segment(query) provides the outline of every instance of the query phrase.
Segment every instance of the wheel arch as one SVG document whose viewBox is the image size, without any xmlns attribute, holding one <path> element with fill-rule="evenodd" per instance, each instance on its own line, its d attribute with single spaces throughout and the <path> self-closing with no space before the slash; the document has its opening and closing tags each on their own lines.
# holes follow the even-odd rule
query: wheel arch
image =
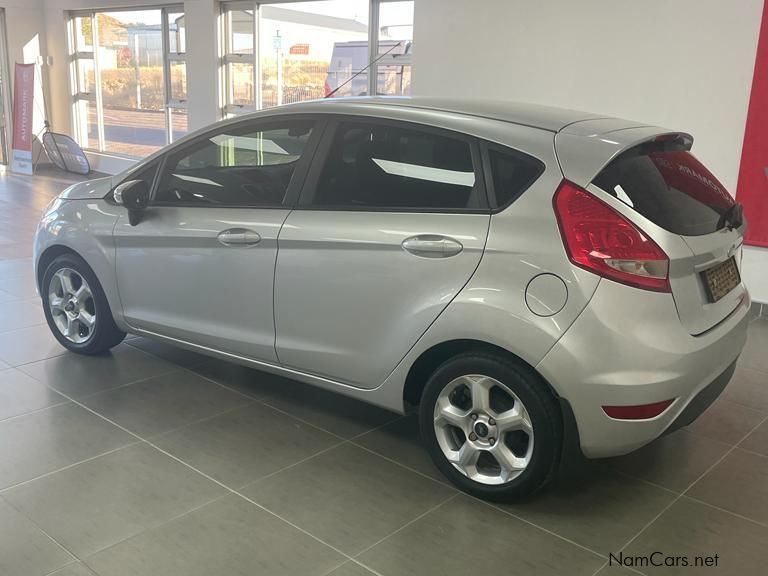
<svg viewBox="0 0 768 576">
<path fill-rule="evenodd" d="M 559 400 L 559 396 L 554 388 L 534 367 L 519 356 L 501 346 L 485 341 L 467 338 L 444 341 L 434 345 L 422 352 L 410 366 L 403 387 L 403 404 L 405 412 L 409 412 L 420 403 L 421 397 L 428 378 L 443 362 L 456 355 L 468 352 L 483 352 L 510 359 L 527 367 L 538 376 L 554 398 Z"/>
<path fill-rule="evenodd" d="M 58 257 L 64 254 L 73 254 L 79 257 L 85 261 L 82 255 L 78 253 L 73 249 L 67 246 L 59 244 L 55 244 L 48 247 L 42 252 L 38 259 L 36 267 L 36 282 L 38 290 L 42 295 L 42 282 L 46 271 L 50 264 Z"/>
</svg>

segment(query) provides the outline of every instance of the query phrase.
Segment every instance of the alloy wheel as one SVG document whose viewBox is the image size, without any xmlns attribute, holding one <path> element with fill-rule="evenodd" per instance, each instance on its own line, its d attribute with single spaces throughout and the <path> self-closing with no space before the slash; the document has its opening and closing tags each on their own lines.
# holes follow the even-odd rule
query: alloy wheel
<svg viewBox="0 0 768 576">
<path fill-rule="evenodd" d="M 81 274 L 70 268 L 61 268 L 55 272 L 51 278 L 48 290 L 48 303 L 52 319 L 57 328 L 66 339 L 76 344 L 81 344 L 89 340 L 92 336 L 96 327 L 96 315 L 95 304 L 91 289 Z"/>
<path fill-rule="evenodd" d="M 441 392 L 434 407 L 434 428 L 438 443 L 446 459 L 460 472 L 474 481 L 488 485 L 497 485 L 511 481 L 522 473 L 530 462 L 533 451 L 534 437 L 533 427 L 528 412 L 519 397 L 501 382 L 488 376 L 473 374 L 458 377 L 447 384 Z"/>
</svg>

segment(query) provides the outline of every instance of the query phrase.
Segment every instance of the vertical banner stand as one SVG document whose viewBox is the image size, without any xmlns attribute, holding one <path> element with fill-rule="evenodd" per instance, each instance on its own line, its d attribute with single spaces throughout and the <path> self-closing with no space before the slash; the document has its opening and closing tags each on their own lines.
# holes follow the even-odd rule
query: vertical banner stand
<svg viewBox="0 0 768 576">
<path fill-rule="evenodd" d="M 13 132 L 11 158 L 11 171 L 29 175 L 33 174 L 32 150 L 33 136 L 34 92 L 35 64 L 23 64 L 15 63 L 14 95 L 13 104 Z"/>
</svg>

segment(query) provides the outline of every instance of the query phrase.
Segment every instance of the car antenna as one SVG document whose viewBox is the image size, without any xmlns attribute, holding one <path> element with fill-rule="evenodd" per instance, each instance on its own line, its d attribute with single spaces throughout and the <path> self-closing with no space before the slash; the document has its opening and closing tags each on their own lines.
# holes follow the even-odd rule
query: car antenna
<svg viewBox="0 0 768 576">
<path fill-rule="evenodd" d="M 388 50 L 373 60 L 368 63 L 365 67 L 356 73 L 325 96 L 325 98 L 330 98 L 343 87 L 353 80 L 355 78 L 361 74 L 369 69 L 372 65 L 376 63 L 391 52 L 396 48 L 402 44 L 402 41 L 399 41 Z"/>
</svg>

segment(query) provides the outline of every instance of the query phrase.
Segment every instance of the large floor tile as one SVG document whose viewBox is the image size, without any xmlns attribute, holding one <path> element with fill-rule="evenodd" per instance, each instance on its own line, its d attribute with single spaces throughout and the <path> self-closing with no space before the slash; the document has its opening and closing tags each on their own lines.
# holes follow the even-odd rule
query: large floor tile
<svg viewBox="0 0 768 576">
<path fill-rule="evenodd" d="M 666 488 L 680 492 L 684 491 L 721 457 L 727 452 L 730 446 L 721 442 L 699 436 L 685 430 L 680 430 L 658 439 L 652 443 L 628 455 L 606 461 L 608 465 L 631 476 L 647 480 Z"/>
<path fill-rule="evenodd" d="M 484 504 L 461 495 L 381 542 L 360 556 L 363 563 L 385 576 L 421 576 L 425 574 L 439 574 L 443 576 L 464 576 L 468 574 L 518 574 L 528 576 L 547 576 L 558 574 L 573 576 L 592 576 L 603 563 L 604 559 Z"/>
<path fill-rule="evenodd" d="M 0 420 L 64 402 L 67 400 L 48 387 L 16 369 L 0 370 Z"/>
<path fill-rule="evenodd" d="M 209 359 L 201 365 L 193 367 L 194 371 L 222 384 L 259 399 L 276 408 L 287 412 L 312 424 L 333 433 L 347 438 L 356 436 L 399 417 L 397 414 L 357 401 L 345 396 L 274 375 L 215 359 Z"/>
<path fill-rule="evenodd" d="M 759 426 L 741 443 L 739 447 L 748 450 L 768 456 L 768 421 L 765 421 Z"/>
<path fill-rule="evenodd" d="M 0 278 L 8 278 L 33 274 L 33 262 L 31 258 L 18 258 L 14 259 L 9 259 L 0 261 Z"/>
<path fill-rule="evenodd" d="M 157 450 L 143 443 L 125 448 L 9 490 L 3 494 L 4 498 L 72 552 L 79 557 L 91 554 L 136 534 L 148 527 L 173 518 L 226 493 L 225 489 Z"/>
<path fill-rule="evenodd" d="M 764 419 L 768 412 L 764 410 L 758 410 L 721 398 L 706 410 L 699 418 L 686 428 L 689 432 L 732 445 L 736 444 L 740 441 Z"/>
<path fill-rule="evenodd" d="M 249 399 L 206 380 L 186 370 L 180 370 L 83 398 L 82 402 L 92 409 L 143 438 L 174 429 L 248 403 Z"/>
<path fill-rule="evenodd" d="M 205 357 L 200 361 L 189 368 L 204 377 L 217 382 L 255 399 L 262 399 L 271 389 L 294 385 L 293 381 L 270 373 L 260 371 L 232 362 L 210 357 Z"/>
<path fill-rule="evenodd" d="M 177 366 L 124 344 L 121 344 L 104 354 L 90 356 L 74 354 L 68 354 L 25 365 L 19 368 L 37 380 L 44 383 L 70 397 L 77 398 L 176 370 Z"/>
<path fill-rule="evenodd" d="M 278 514 L 348 554 L 353 555 L 455 494 L 452 489 L 416 474 L 353 445 L 345 444 L 291 468 L 244 488 L 243 493 Z"/>
<path fill-rule="evenodd" d="M 65 567 L 50 574 L 49 576 L 98 576 L 93 572 L 84 564 L 79 562 L 78 562 L 65 566 Z"/>
<path fill-rule="evenodd" d="M 30 270 L 28 273 L 23 275 L 10 277 L 0 277 L 0 290 L 18 298 L 27 299 L 37 298 L 35 279 L 33 274 Z"/>
<path fill-rule="evenodd" d="M 164 435 L 154 438 L 153 443 L 230 487 L 237 488 L 306 458 L 341 441 L 336 437 L 259 403 L 255 403 Z"/>
<path fill-rule="evenodd" d="M 722 394 L 721 398 L 764 412 L 768 410 L 768 373 L 761 371 L 744 368 L 737 368 L 731 381 Z"/>
<path fill-rule="evenodd" d="M 375 576 L 374 572 L 372 572 L 359 564 L 352 561 L 349 561 L 338 568 L 329 573 L 328 576 Z"/>
<path fill-rule="evenodd" d="M 188 368 L 195 366 L 205 361 L 207 357 L 201 354 L 187 350 L 183 348 L 166 343 L 162 341 L 143 337 L 130 338 L 126 340 L 130 345 L 143 351 L 178 365 Z"/>
<path fill-rule="evenodd" d="M 74 404 L 68 403 L 0 422 L 0 489 L 25 481 L 77 462 L 134 442 L 135 438 L 81 407 Z"/>
<path fill-rule="evenodd" d="M 671 507 L 627 548 L 624 555 L 648 557 L 657 550 L 672 556 L 685 556 L 690 566 L 648 566 L 640 568 L 645 574 L 663 576 L 702 576 L 716 574 L 720 576 L 740 576 L 765 574 L 766 562 L 766 544 L 768 540 L 768 529 L 720 510 L 704 505 L 684 497 Z M 718 555 L 717 567 L 694 566 L 696 556 L 704 557 Z"/>
<path fill-rule="evenodd" d="M 418 417 L 415 413 L 394 421 L 356 438 L 354 442 L 388 458 L 442 482 L 448 482 L 444 475 L 437 469 L 422 443 L 419 428 Z"/>
<path fill-rule="evenodd" d="M 611 471 L 604 467 L 594 466 L 582 477 L 567 484 L 554 485 L 528 502 L 514 505 L 499 505 L 499 507 L 533 523 L 607 556 L 609 552 L 617 550 L 674 500 L 676 494 Z"/>
<path fill-rule="evenodd" d="M 4 576 L 44 576 L 62 566 L 74 561 L 74 558 L 26 518 L 20 514 L 0 497 L 0 573 Z"/>
<path fill-rule="evenodd" d="M 763 523 L 768 525 L 768 457 L 743 451 L 736 448 L 712 470 L 691 488 L 688 495 Z"/>
<path fill-rule="evenodd" d="M 41 303 L 36 299 L 32 300 L 23 300 L 15 301 L 11 304 L 3 306 L 3 314 L 0 320 L 0 332 L 15 330 L 43 324 L 46 322 Z"/>
<path fill-rule="evenodd" d="M 324 575 L 344 562 L 344 557 L 321 543 L 237 496 L 228 496 L 159 527 L 143 533 L 86 559 L 86 563 L 101 576 L 225 576 L 301 576 Z"/>
<path fill-rule="evenodd" d="M 265 395 L 264 402 L 333 433 L 346 438 L 354 437 L 384 424 L 399 419 L 400 415 L 339 394 L 291 381 L 288 386 L 274 387 Z"/>
<path fill-rule="evenodd" d="M 631 569 L 622 567 L 617 563 L 607 565 L 598 572 L 595 576 L 637 576 L 642 573 L 635 569 Z"/>
<path fill-rule="evenodd" d="M 17 297 L 4 291 L 0 290 L 0 304 L 4 304 L 10 306 L 9 303 L 21 300 Z"/>
<path fill-rule="evenodd" d="M 47 324 L 6 332 L 0 333 L 0 360 L 11 366 L 16 366 L 57 356 L 67 353 L 66 349 L 53 337 Z"/>
<path fill-rule="evenodd" d="M 749 324 L 747 342 L 739 359 L 739 366 L 759 370 L 768 373 L 768 355 L 765 354 L 768 349 L 768 318 L 759 318 Z M 2 286 L 0 283 L 0 290 Z"/>
</svg>

